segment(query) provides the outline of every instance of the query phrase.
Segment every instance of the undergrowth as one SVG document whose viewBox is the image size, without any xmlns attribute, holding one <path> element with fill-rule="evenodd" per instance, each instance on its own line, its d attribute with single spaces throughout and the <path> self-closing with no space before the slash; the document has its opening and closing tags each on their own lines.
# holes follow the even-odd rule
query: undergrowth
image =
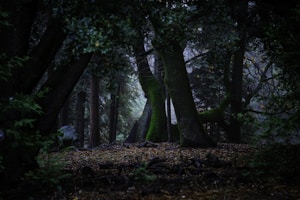
<svg viewBox="0 0 300 200">
<path fill-rule="evenodd" d="M 248 164 L 249 171 L 243 174 L 250 179 L 263 179 L 271 182 L 275 181 L 278 182 L 294 184 L 300 184 L 299 178 L 298 180 L 297 175 L 300 171 L 300 145 L 286 145 L 276 143 L 278 144 L 274 144 L 265 146 L 253 156 Z"/>
</svg>

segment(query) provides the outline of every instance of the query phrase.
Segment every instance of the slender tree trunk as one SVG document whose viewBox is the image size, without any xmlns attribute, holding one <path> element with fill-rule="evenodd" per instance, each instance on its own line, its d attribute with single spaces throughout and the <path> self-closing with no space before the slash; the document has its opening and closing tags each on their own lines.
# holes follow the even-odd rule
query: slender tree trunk
<svg viewBox="0 0 300 200">
<path fill-rule="evenodd" d="M 248 0 L 244 0 L 237 3 L 233 2 L 232 6 L 233 10 L 233 16 L 237 19 L 238 23 L 238 27 L 240 39 L 238 43 L 238 48 L 234 55 L 233 67 L 232 72 L 231 96 L 231 100 L 230 104 L 231 106 L 231 110 L 229 130 L 227 136 L 229 142 L 237 143 L 241 143 L 241 131 L 242 123 L 238 118 L 238 114 L 242 113 L 242 100 L 243 78 L 243 63 L 245 50 L 247 39 L 247 33 L 246 29 L 247 19 Z"/>
<path fill-rule="evenodd" d="M 172 118 L 171 117 L 171 101 L 170 94 L 169 96 L 167 89 L 166 91 L 166 105 L 167 121 L 167 126 L 168 138 L 168 142 L 171 142 L 171 122 Z"/>
<path fill-rule="evenodd" d="M 112 91 L 111 96 L 110 112 L 110 116 L 109 133 L 109 142 L 112 143 L 116 140 L 117 127 L 118 117 L 119 100 L 120 90 L 120 83 L 118 83 L 118 85 L 116 89 L 116 91 Z"/>
<path fill-rule="evenodd" d="M 78 93 L 77 94 L 76 111 L 76 115 L 75 128 L 77 135 L 78 133 L 79 143 L 80 147 L 84 147 L 84 139 L 85 121 L 84 115 L 85 111 L 86 91 L 82 91 Z"/>
<path fill-rule="evenodd" d="M 242 124 L 240 120 L 239 118 L 238 120 L 238 114 L 242 113 L 242 99 L 243 77 L 243 63 L 245 48 L 245 38 L 243 37 L 240 42 L 239 50 L 235 53 L 234 57 L 234 61 L 232 75 L 231 100 L 230 104 L 231 106 L 231 110 L 230 121 L 229 130 L 227 136 L 228 141 L 231 142 L 236 143 L 240 143 L 241 141 L 241 130 Z"/>
<path fill-rule="evenodd" d="M 92 149 L 100 144 L 100 137 L 99 118 L 99 78 L 93 72 L 91 75 L 91 89 L 90 108 L 90 132 L 89 145 Z"/>
<path fill-rule="evenodd" d="M 70 123 L 70 117 L 69 119 L 70 111 L 69 113 L 70 105 L 70 97 L 68 97 L 60 111 L 59 116 L 59 124 L 58 122 L 59 127 L 66 126 L 64 125 L 69 125 Z"/>
<path fill-rule="evenodd" d="M 165 81 L 173 103 L 179 127 L 180 133 L 180 142 L 181 146 L 191 146 L 206 147 L 214 145 L 213 141 L 208 137 L 203 128 L 198 117 L 192 94 L 186 70 L 183 56 L 181 47 L 178 43 L 173 41 L 168 43 L 169 44 L 167 48 L 170 48 L 170 50 L 166 50 L 162 49 L 159 51 L 161 57 L 163 61 L 165 72 Z"/>
</svg>

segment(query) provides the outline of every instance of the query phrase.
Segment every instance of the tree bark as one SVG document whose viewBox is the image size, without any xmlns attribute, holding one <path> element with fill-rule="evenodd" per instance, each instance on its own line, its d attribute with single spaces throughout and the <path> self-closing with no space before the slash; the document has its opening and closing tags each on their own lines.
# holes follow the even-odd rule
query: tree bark
<svg viewBox="0 0 300 200">
<path fill-rule="evenodd" d="M 84 91 L 80 91 L 82 92 L 77 93 L 76 111 L 76 115 L 75 128 L 76 132 L 78 135 L 79 141 L 79 145 L 80 147 L 84 147 L 84 138 L 85 120 L 84 116 L 85 110 L 86 92 Z"/>
<path fill-rule="evenodd" d="M 39 44 L 35 47 L 34 47 L 29 55 L 29 61 L 25 64 L 24 69 L 26 76 L 22 76 L 20 80 L 20 87 L 19 91 L 30 94 L 37 85 L 43 75 L 52 61 L 62 44 L 65 39 L 67 34 L 63 31 L 63 24 L 57 19 L 52 19 L 49 23 L 45 32 L 40 40 Z"/>
<path fill-rule="evenodd" d="M 116 83 L 118 84 L 116 90 L 111 92 L 111 97 L 110 112 L 110 116 L 109 133 L 109 143 L 111 143 L 115 142 L 116 138 L 117 129 L 118 117 L 119 100 L 120 90 L 120 83 Z"/>
<path fill-rule="evenodd" d="M 169 94 L 167 90 L 166 91 L 166 105 L 167 121 L 167 130 L 168 138 L 168 142 L 171 142 L 171 120 L 172 122 L 171 113 L 171 99 Z"/>
<path fill-rule="evenodd" d="M 59 115 L 59 119 L 58 128 L 59 128 L 66 125 L 70 125 L 70 116 L 69 118 L 70 112 L 69 113 L 70 109 L 70 97 L 68 97 L 65 102 L 60 111 Z"/>
<path fill-rule="evenodd" d="M 149 128 L 147 132 L 146 139 L 153 142 L 158 142 L 167 141 L 166 121 L 165 108 L 165 97 L 163 88 L 157 79 L 152 73 L 146 58 L 145 58 L 137 63 L 140 83 L 145 94 L 149 99 L 151 106 L 151 116 Z M 145 52 L 143 39 L 139 39 L 138 44 L 135 50 L 137 57 L 140 54 Z"/>
<path fill-rule="evenodd" d="M 90 132 L 89 145 L 92 149 L 100 144 L 100 137 L 99 118 L 99 78 L 93 72 L 91 75 L 91 84 L 90 82 L 91 88 L 90 108 Z"/>
<path fill-rule="evenodd" d="M 48 135 L 52 131 L 56 121 L 59 111 L 73 89 L 90 60 L 92 54 L 81 54 L 78 59 L 74 60 L 72 64 L 66 66 L 62 66 L 51 74 L 46 82 L 41 89 L 42 91 L 44 89 L 49 92 L 45 94 L 45 96 L 38 100 L 44 112 L 42 116 L 39 119 L 38 123 L 38 127 L 42 135 Z"/>
<path fill-rule="evenodd" d="M 205 132 L 199 120 L 193 98 L 185 66 L 184 60 L 181 47 L 177 42 L 173 41 L 167 41 L 168 46 L 169 50 L 160 49 L 159 52 L 163 62 L 165 71 L 165 82 L 168 88 L 169 93 L 172 99 L 177 119 L 180 132 L 180 146 L 188 146 L 207 147 L 215 145 Z"/>
<path fill-rule="evenodd" d="M 234 57 L 234 61 L 232 75 L 231 99 L 230 106 L 231 104 L 231 110 L 230 121 L 229 130 L 227 136 L 228 141 L 231 142 L 236 143 L 240 143 L 241 141 L 241 130 L 242 124 L 240 120 L 239 118 L 238 120 L 238 114 L 242 113 L 242 98 L 243 76 L 243 63 L 245 48 L 245 39 L 241 39 L 239 48 L 237 52 L 235 53 Z"/>
<path fill-rule="evenodd" d="M 239 40 L 236 52 L 234 53 L 234 57 L 232 73 L 232 79 L 230 91 L 231 93 L 231 103 L 230 101 L 231 110 L 229 130 L 227 136 L 229 142 L 237 143 L 241 143 L 241 130 L 242 124 L 238 116 L 238 114 L 242 113 L 242 100 L 243 78 L 243 62 L 247 39 L 246 37 L 247 33 L 246 29 L 247 19 L 247 15 L 248 1 L 244 0 L 232 5 L 233 11 L 233 15 L 237 20 L 240 40 Z"/>
<path fill-rule="evenodd" d="M 148 98 L 144 107 L 143 112 L 141 116 L 138 121 L 136 121 L 128 137 L 126 138 L 125 143 L 132 143 L 144 141 L 146 139 L 146 135 L 150 124 L 151 114 L 151 106 L 150 101 Z"/>
</svg>

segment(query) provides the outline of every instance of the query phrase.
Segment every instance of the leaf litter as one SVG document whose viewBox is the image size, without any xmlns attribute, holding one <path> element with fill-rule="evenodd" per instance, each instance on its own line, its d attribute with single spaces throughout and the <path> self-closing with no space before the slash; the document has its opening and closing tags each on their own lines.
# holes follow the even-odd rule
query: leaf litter
<svg viewBox="0 0 300 200">
<path fill-rule="evenodd" d="M 219 143 L 217 147 L 204 149 L 200 148 L 180 148 L 178 144 L 172 143 L 156 143 L 147 142 L 139 144 L 125 144 L 113 145 L 103 144 L 94 149 L 82 149 L 57 153 L 52 153 L 51 156 L 59 156 L 61 162 L 65 163 L 64 171 L 72 175 L 62 183 L 63 189 L 54 193 L 47 195 L 47 199 L 61 199 L 80 200 L 103 199 L 107 200 L 112 199 L 133 199 L 150 199 L 202 199 L 206 200 L 245 199 L 300 199 L 300 190 L 298 186 L 280 184 L 275 182 L 269 182 L 258 179 L 250 180 L 244 175 L 247 170 L 249 159 L 257 149 L 249 145 L 241 144 L 231 144 Z"/>
</svg>

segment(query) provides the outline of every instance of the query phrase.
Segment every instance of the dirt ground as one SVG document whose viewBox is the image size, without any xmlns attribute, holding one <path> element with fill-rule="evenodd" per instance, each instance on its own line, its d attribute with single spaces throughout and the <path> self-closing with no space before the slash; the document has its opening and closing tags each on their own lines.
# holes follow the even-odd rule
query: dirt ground
<svg viewBox="0 0 300 200">
<path fill-rule="evenodd" d="M 300 187 L 276 182 L 262 180 L 258 177 L 252 178 L 249 175 L 247 166 L 250 158 L 257 149 L 247 145 L 227 144 L 219 144 L 214 148 L 201 149 L 197 148 L 179 148 L 178 144 L 168 143 L 143 143 L 141 144 L 103 145 L 93 150 L 85 149 L 55 153 L 50 155 L 57 158 L 55 162 L 60 163 L 65 163 L 64 172 L 70 174 L 61 184 L 58 190 L 49 193 L 42 192 L 31 195 L 31 199 L 55 199 L 88 200 L 97 199 L 101 200 L 118 199 L 159 199 L 205 199 L 203 200 L 260 199 L 280 200 L 287 199 L 300 199 Z M 47 186 L 41 186 L 31 190 L 45 191 Z"/>
</svg>

